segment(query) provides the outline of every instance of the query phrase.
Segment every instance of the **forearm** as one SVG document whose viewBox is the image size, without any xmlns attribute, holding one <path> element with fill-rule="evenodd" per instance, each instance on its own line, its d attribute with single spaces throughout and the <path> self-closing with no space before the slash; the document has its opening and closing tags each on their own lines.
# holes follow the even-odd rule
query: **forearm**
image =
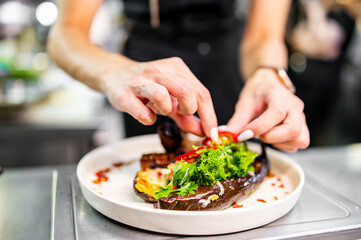
<svg viewBox="0 0 361 240">
<path fill-rule="evenodd" d="M 58 24 L 53 27 L 50 34 L 48 44 L 48 51 L 53 59 L 57 64 L 61 68 L 74 78 L 84 83 L 88 86 L 96 90 L 104 92 L 106 87 L 106 77 L 107 73 L 114 65 L 125 66 L 133 61 L 117 53 L 111 53 L 106 51 L 91 43 L 88 37 L 88 33 L 76 27 L 62 25 Z"/>
<path fill-rule="evenodd" d="M 261 66 L 269 66 L 286 68 L 288 60 L 287 51 L 284 41 L 285 27 L 287 19 L 289 7 L 290 7 L 290 1 L 286 0 L 278 1 L 260 1 L 254 0 L 252 3 L 252 7 L 240 49 L 241 63 L 240 68 L 245 79 L 248 79 L 257 68 Z"/>
<path fill-rule="evenodd" d="M 260 43 L 254 42 L 243 46 L 241 54 L 242 59 L 242 63 L 241 68 L 244 79 L 248 79 L 257 68 L 261 66 L 267 66 L 279 68 L 287 68 L 287 61 L 288 63 L 287 54 L 287 50 L 283 42 L 277 39 L 267 39 L 259 42 Z"/>
</svg>

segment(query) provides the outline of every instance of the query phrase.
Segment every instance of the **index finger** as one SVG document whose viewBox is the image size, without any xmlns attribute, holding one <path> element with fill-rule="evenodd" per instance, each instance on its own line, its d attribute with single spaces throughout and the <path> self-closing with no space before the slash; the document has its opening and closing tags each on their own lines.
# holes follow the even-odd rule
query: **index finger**
<svg viewBox="0 0 361 240">
<path fill-rule="evenodd" d="M 157 81 L 162 81 L 162 85 L 166 86 L 169 91 L 173 96 L 177 98 L 179 104 L 178 109 L 178 113 L 185 115 L 189 115 L 197 112 L 201 121 L 203 131 L 206 136 L 210 136 L 210 131 L 212 128 L 217 126 L 217 120 L 210 93 L 201 83 L 182 60 L 178 58 L 172 58 L 172 61 L 170 62 L 174 68 L 168 68 L 167 71 L 171 71 L 167 78 L 161 78 Z"/>
<path fill-rule="evenodd" d="M 203 85 L 199 84 L 199 86 L 195 88 L 196 102 L 197 112 L 199 117 L 201 126 L 203 131 L 203 135 L 210 136 L 210 132 L 212 128 L 217 126 L 217 119 L 213 104 L 209 90 L 204 87 Z M 178 119 L 180 119 L 180 116 L 188 116 L 186 115 L 177 113 Z M 196 131 L 198 132 L 192 132 L 195 134 L 201 136 L 202 132 Z M 187 121 L 189 127 L 189 123 L 193 122 L 195 121 Z M 181 103 L 180 104 L 178 100 L 178 108 Z"/>
<path fill-rule="evenodd" d="M 195 92 L 194 87 L 191 83 L 184 79 L 180 77 L 173 74 L 169 74 L 168 76 L 160 77 L 157 78 L 157 83 L 158 83 L 166 87 L 169 92 L 172 96 L 176 97 L 179 105 L 178 106 L 178 113 L 185 115 L 190 115 L 195 113 L 197 109 L 197 101 Z"/>
<path fill-rule="evenodd" d="M 201 123 L 204 133 L 206 136 L 210 136 L 210 132 L 212 128 L 217 126 L 217 119 L 213 104 L 209 90 L 207 89 L 202 85 L 200 87 L 197 92 L 196 90 L 197 99 L 197 103 L 198 107 L 197 112 L 201 121 Z"/>
<path fill-rule="evenodd" d="M 182 71 L 182 75 L 183 73 L 192 83 L 195 88 L 195 92 L 197 101 L 197 112 L 200 119 L 204 134 L 209 137 L 210 136 L 210 132 L 212 128 L 218 126 L 216 114 L 214 108 L 213 102 L 209 91 L 197 78 L 191 71 L 187 66 L 186 71 Z M 186 66 L 184 63 L 183 64 Z"/>
</svg>

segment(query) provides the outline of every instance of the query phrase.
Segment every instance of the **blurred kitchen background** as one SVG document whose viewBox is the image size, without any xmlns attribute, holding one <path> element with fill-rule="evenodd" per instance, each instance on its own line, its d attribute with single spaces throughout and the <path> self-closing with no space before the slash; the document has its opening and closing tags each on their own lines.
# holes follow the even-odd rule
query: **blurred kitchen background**
<svg viewBox="0 0 361 240">
<path fill-rule="evenodd" d="M 122 116 L 110 106 L 102 94 L 93 91 L 82 84 L 74 80 L 53 64 L 46 52 L 46 40 L 50 28 L 57 18 L 58 12 L 56 1 L 25 0 L 0 1 L 0 166 L 7 167 L 75 163 L 86 153 L 95 147 L 116 141 L 124 137 Z M 322 8 L 317 0 L 294 1 L 288 27 L 287 40 L 290 50 L 290 63 L 289 70 L 291 78 L 301 92 L 308 92 L 307 96 L 299 96 L 305 99 L 308 121 L 314 121 L 312 132 L 317 132 L 317 138 L 312 139 L 312 146 L 348 144 L 361 141 L 361 22 L 357 14 L 344 7 Z M 124 24 L 125 20 L 122 1 L 118 0 L 105 0 L 93 23 L 90 36 L 93 42 L 111 51 L 119 52 L 126 36 Z M 250 1 L 238 0 L 235 11 L 242 22 L 246 19 Z M 322 1 L 323 7 L 336 1 Z M 323 21 L 313 16 L 323 16 Z M 339 5 L 349 2 L 341 0 Z"/>
</svg>

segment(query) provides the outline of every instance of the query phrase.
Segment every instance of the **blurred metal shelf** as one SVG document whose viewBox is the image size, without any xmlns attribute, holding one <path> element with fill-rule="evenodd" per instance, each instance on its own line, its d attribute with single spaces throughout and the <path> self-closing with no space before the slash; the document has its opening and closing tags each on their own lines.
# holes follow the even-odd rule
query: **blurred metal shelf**
<svg viewBox="0 0 361 240">
<path fill-rule="evenodd" d="M 91 150 L 94 146 L 93 139 L 93 135 L 98 128 L 99 130 L 99 123 L 77 125 L 47 125 L 36 126 L 17 124 L 0 124 L 0 165 L 4 167 L 18 167 L 44 165 L 75 163 L 79 161 L 83 155 Z"/>
</svg>

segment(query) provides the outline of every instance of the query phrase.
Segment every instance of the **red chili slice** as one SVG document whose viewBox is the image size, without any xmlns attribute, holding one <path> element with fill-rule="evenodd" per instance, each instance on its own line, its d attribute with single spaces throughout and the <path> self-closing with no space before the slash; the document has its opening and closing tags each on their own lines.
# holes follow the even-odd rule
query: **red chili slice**
<svg viewBox="0 0 361 240">
<path fill-rule="evenodd" d="M 201 155 L 201 153 L 198 153 L 196 152 L 202 149 L 205 149 L 210 148 L 217 149 L 217 147 L 206 146 L 202 146 L 198 148 L 183 154 L 176 157 L 175 159 L 176 161 L 183 160 L 187 162 L 191 161 L 192 160 L 193 160 Z"/>
<path fill-rule="evenodd" d="M 227 131 L 218 131 L 219 138 L 223 137 L 227 137 L 232 141 L 237 142 L 237 137 L 239 136 L 231 132 Z M 211 145 L 208 143 L 212 143 L 212 139 L 210 137 L 206 137 L 202 142 L 202 145 Z"/>
<path fill-rule="evenodd" d="M 233 138 L 237 135 L 233 133 L 228 131 L 219 131 L 219 136 L 227 136 L 233 139 L 235 139 Z"/>
<path fill-rule="evenodd" d="M 204 138 L 204 140 L 202 141 L 202 145 L 210 145 L 207 143 L 211 142 L 210 143 L 212 142 L 210 137 L 208 137 Z"/>
<path fill-rule="evenodd" d="M 194 150 L 190 151 L 175 158 L 176 161 L 178 161 L 182 159 L 187 162 L 192 162 L 198 157 L 202 154 L 196 152 L 198 151 L 205 148 L 211 148 L 218 149 L 216 148 L 218 147 L 210 145 L 212 144 L 212 140 L 210 137 L 206 137 L 202 142 L 202 145 L 205 145 Z M 228 137 L 229 138 L 229 142 L 233 141 L 236 142 L 237 140 L 237 135 L 231 132 L 227 131 L 219 131 L 218 134 L 220 138 L 224 137 Z"/>
</svg>

